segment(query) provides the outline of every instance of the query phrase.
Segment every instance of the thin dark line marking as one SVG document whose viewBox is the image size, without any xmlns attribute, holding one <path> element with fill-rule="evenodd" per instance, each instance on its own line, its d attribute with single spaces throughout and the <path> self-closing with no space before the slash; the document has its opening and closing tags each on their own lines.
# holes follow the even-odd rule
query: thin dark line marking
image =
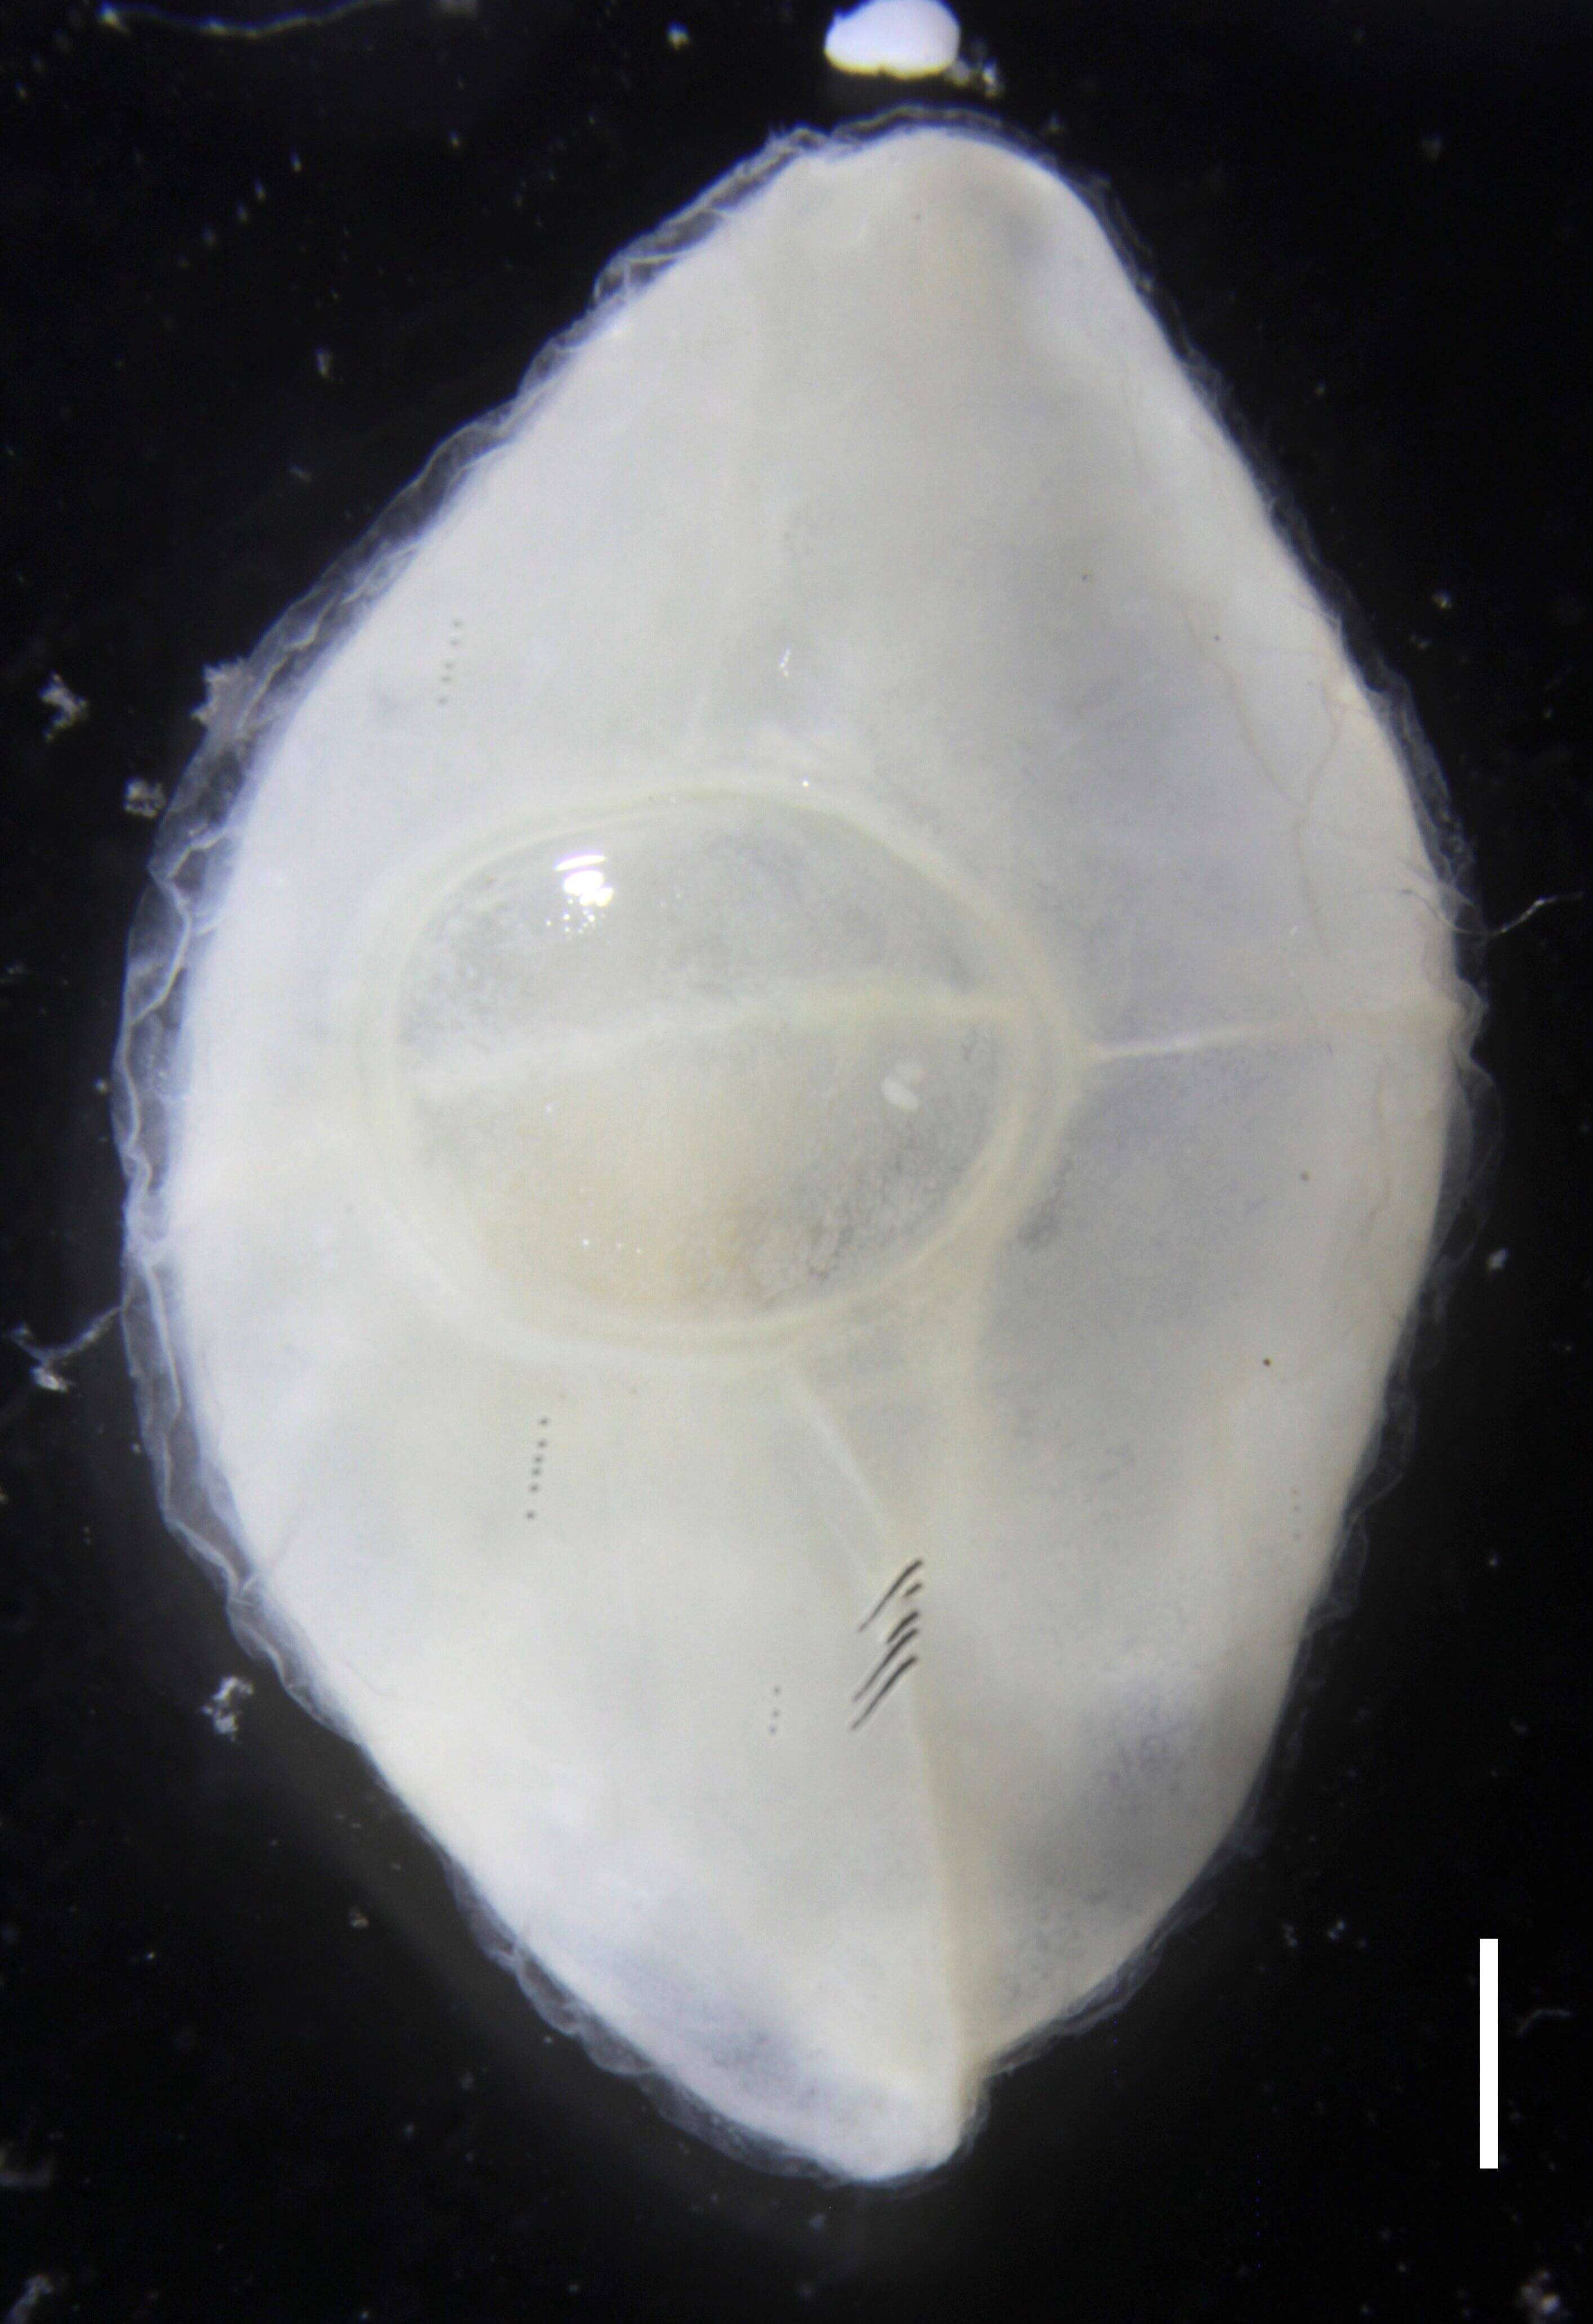
<svg viewBox="0 0 1593 2324">
<path fill-rule="evenodd" d="M 885 1683 L 860 1714 L 850 1722 L 852 1731 L 856 1731 L 868 1720 L 901 1678 L 917 1663 L 917 1655 L 911 1655 L 905 1660 L 899 1664 Z"/>
<path fill-rule="evenodd" d="M 882 1674 L 903 1649 L 914 1641 L 917 1636 L 917 1627 L 907 1628 L 905 1635 L 895 1637 L 867 1677 L 853 1693 L 851 1699 L 854 1702 L 869 1691 Z"/>
<path fill-rule="evenodd" d="M 859 1631 L 866 1630 L 903 1587 L 922 1567 L 923 1562 L 922 1556 L 908 1562 L 857 1627 Z"/>
</svg>

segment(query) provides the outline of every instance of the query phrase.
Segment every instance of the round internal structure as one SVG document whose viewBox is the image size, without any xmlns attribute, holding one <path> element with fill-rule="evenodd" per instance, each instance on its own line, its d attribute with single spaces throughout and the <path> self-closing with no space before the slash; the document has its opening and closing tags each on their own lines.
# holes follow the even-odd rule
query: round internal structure
<svg viewBox="0 0 1593 2324">
<path fill-rule="evenodd" d="M 931 872 L 841 816 L 755 797 L 709 793 L 654 800 L 549 835 L 502 836 L 441 876 L 389 976 L 375 1061 L 378 1106 L 407 1223 L 450 1272 L 525 1320 L 584 1312 L 600 1325 L 740 1327 L 851 1293 L 926 1256 L 1009 1167 L 1023 1139 L 1035 1049 L 1033 1014 L 979 915 Z"/>
</svg>

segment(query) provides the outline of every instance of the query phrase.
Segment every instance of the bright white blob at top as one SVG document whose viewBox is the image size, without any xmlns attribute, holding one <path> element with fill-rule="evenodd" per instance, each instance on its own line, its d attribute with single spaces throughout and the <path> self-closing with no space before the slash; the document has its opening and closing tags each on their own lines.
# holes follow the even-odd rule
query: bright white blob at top
<svg viewBox="0 0 1593 2324">
<path fill-rule="evenodd" d="M 937 0 L 866 0 L 866 4 L 833 18 L 825 41 L 825 59 L 839 69 L 853 73 L 907 78 L 930 78 L 946 71 L 957 60 L 960 31 L 955 15 Z"/>
<path fill-rule="evenodd" d="M 1423 1271 L 1455 1118 L 1467 1005 L 1406 770 L 1320 604 L 1088 208 L 1048 168 L 983 135 L 923 126 L 775 148 L 630 267 L 575 346 L 391 518 L 368 565 L 299 608 L 217 697 L 210 738 L 166 822 L 130 968 L 117 1115 L 130 1178 L 128 1326 L 147 1435 L 171 1518 L 231 1579 L 236 1619 L 350 1736 L 456 1866 L 499 1947 L 562 2022 L 616 2038 L 708 2131 L 860 2180 L 924 2171 L 958 2149 L 1000 2058 L 1116 1984 L 1233 1825 L 1260 1770 Z"/>
</svg>

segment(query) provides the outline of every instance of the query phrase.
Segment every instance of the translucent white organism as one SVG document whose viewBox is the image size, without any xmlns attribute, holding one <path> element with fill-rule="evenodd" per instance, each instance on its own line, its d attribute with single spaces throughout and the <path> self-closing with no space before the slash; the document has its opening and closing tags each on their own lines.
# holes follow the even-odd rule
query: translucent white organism
<svg viewBox="0 0 1593 2324">
<path fill-rule="evenodd" d="M 866 0 L 866 5 L 835 16 L 824 41 L 826 60 L 846 72 L 907 78 L 930 78 L 947 71 L 957 60 L 960 35 L 957 17 L 938 0 Z"/>
<path fill-rule="evenodd" d="M 709 2132 L 768 2157 L 877 2181 L 938 2164 L 970 2134 L 993 2066 L 1128 1972 L 1246 1804 L 1380 1419 L 1453 1157 L 1469 1011 L 1408 770 L 1257 492 L 1083 203 L 1045 168 L 984 134 L 913 124 L 774 148 L 611 273 L 592 319 L 506 412 L 450 447 L 368 546 L 213 691 L 208 740 L 166 820 L 132 953 L 118 1092 L 128 1204 L 128 1337 L 170 1517 L 230 1581 L 235 1622 L 368 1757 L 453 1863 L 484 1930 L 548 2009 L 616 2044 Z"/>
</svg>

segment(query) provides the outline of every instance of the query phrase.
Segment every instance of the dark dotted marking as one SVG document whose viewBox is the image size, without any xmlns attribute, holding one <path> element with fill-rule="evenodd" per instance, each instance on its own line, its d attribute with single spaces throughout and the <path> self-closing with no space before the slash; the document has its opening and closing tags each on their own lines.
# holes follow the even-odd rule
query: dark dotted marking
<svg viewBox="0 0 1593 2324">
<path fill-rule="evenodd" d="M 542 1471 L 548 1442 L 549 1416 L 540 1416 L 537 1425 L 543 1432 L 536 1441 L 528 1487 L 530 1499 L 533 1500 L 540 1491 Z M 533 1520 L 538 1513 L 534 1507 L 528 1507 L 524 1514 L 528 1520 Z"/>
<path fill-rule="evenodd" d="M 767 1732 L 772 1738 L 777 1733 L 781 1716 L 781 1706 L 780 1698 L 782 1690 L 776 1683 L 773 1689 L 773 1694 Z"/>
<path fill-rule="evenodd" d="M 448 707 L 457 671 L 458 656 L 462 643 L 463 621 L 457 616 L 450 624 L 447 646 L 441 666 L 436 699 L 437 707 Z"/>
<path fill-rule="evenodd" d="M 912 1650 L 922 1628 L 922 1611 L 916 1602 L 923 1587 L 923 1559 L 916 1558 L 908 1562 L 857 1627 L 864 1633 L 889 1609 L 894 1616 L 875 1664 L 851 1696 L 851 1703 L 863 1705 L 849 1723 L 854 1731 L 865 1724 L 919 1658 Z"/>
</svg>

